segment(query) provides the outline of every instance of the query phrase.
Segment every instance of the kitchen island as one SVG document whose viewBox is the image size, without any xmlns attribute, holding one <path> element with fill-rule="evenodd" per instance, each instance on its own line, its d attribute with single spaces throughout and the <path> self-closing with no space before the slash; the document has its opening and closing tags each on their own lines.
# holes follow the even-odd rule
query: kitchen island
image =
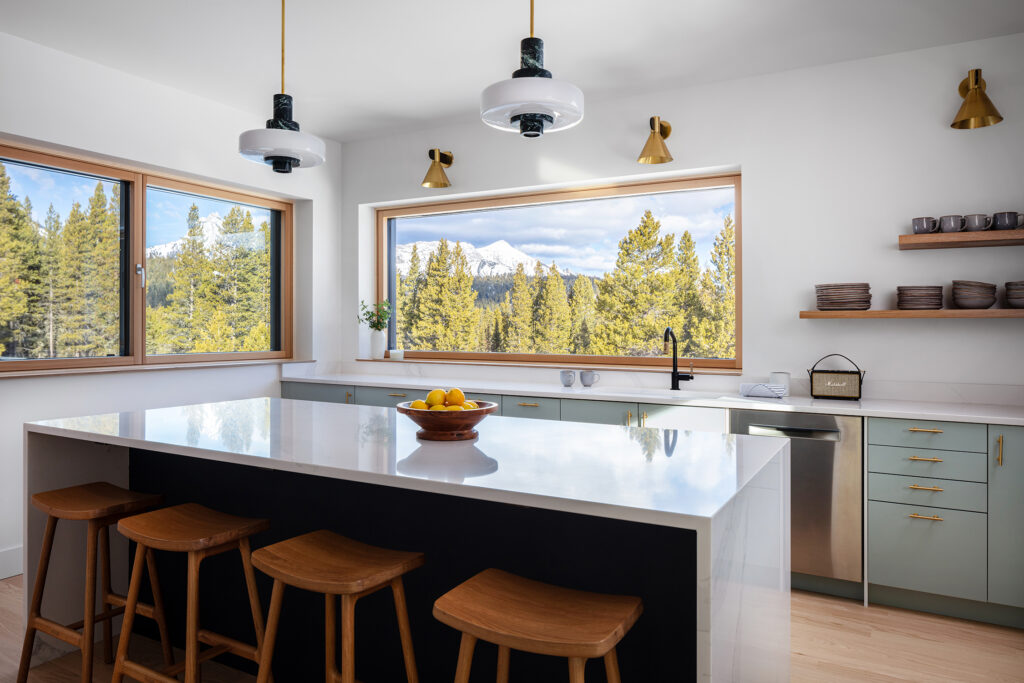
<svg viewBox="0 0 1024 683">
<path fill-rule="evenodd" d="M 789 675 L 789 445 L 786 439 L 523 419 L 491 416 L 479 425 L 479 438 L 470 442 L 417 441 L 415 425 L 393 409 L 284 399 L 259 398 L 43 421 L 25 425 L 26 587 L 32 587 L 45 517 L 28 502 L 32 493 L 99 480 L 165 495 L 167 504 L 194 501 L 235 514 L 269 517 L 272 529 L 254 538 L 255 547 L 313 529 L 327 528 L 369 543 L 427 553 L 427 565 L 408 576 L 407 595 L 422 680 L 451 680 L 459 635 L 431 618 L 430 605 L 441 593 L 485 567 L 495 566 L 540 580 L 587 590 L 640 595 L 646 610 L 619 648 L 624 681 L 786 681 Z M 274 665 L 280 669 L 278 680 L 313 680 L 322 673 L 322 602 L 296 591 L 288 598 Z M 401 657 L 386 594 L 369 596 L 357 615 L 357 675 L 364 680 L 401 680 Z M 204 626 L 248 640 L 244 592 L 236 563 L 214 561 L 204 568 L 203 617 Z M 71 528 L 59 534 L 42 610 L 69 623 L 80 618 L 84 553 Z M 514 654 L 513 677 L 539 681 L 566 679 L 563 660 Z M 160 559 L 173 632 L 181 634 L 182 569 L 172 557 Z M 115 534 L 115 589 L 126 585 L 127 544 Z M 473 681 L 493 678 L 493 648 L 481 648 Z"/>
</svg>

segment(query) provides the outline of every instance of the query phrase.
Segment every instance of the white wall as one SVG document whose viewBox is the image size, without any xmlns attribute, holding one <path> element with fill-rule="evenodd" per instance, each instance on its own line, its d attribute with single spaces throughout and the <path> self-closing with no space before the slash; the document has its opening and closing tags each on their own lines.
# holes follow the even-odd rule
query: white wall
<svg viewBox="0 0 1024 683">
<path fill-rule="evenodd" d="M 243 112 L 116 71 L 0 32 L 0 137 L 97 156 L 139 167 L 296 199 L 296 357 L 315 358 L 319 342 L 335 336 L 330 322 L 318 322 L 318 337 L 312 335 L 313 319 L 339 319 L 319 312 L 333 307 L 338 285 L 339 224 L 340 144 L 328 142 L 328 165 L 283 176 L 238 157 L 236 136 L 244 129 L 261 127 L 269 114 L 271 89 L 267 94 L 268 112 Z M 0 577 L 21 572 L 22 514 L 22 423 L 28 420 L 115 410 L 130 406 L 154 406 L 279 394 L 277 365 L 22 378 L 0 378 Z M 317 288 L 313 287 L 313 272 L 317 272 Z"/>
<path fill-rule="evenodd" d="M 673 170 L 739 166 L 743 175 L 743 360 L 746 377 L 762 379 L 772 370 L 788 370 L 798 379 L 817 358 L 831 352 L 845 352 L 868 371 L 866 391 L 877 396 L 910 392 L 927 398 L 948 382 L 974 384 L 973 400 L 1003 397 L 1024 402 L 1024 328 L 1019 320 L 929 320 L 825 321 L 798 320 L 798 310 L 813 308 L 815 282 L 870 281 L 876 307 L 894 307 L 897 284 L 947 284 L 955 278 L 999 282 L 1024 279 L 1024 247 L 900 252 L 895 246 L 914 216 L 1024 209 L 1024 33 L 1005 37 L 612 100 L 588 101 L 586 119 L 578 128 L 531 141 L 488 129 L 473 116 L 442 127 L 344 144 L 343 217 L 343 296 L 338 311 L 345 323 L 355 318 L 358 299 L 373 297 L 373 229 L 369 204 L 468 193 L 485 193 L 545 184 L 576 183 L 667 170 L 634 163 L 652 114 L 672 122 Z M 948 126 L 960 103 L 956 88 L 971 67 L 983 67 L 991 97 L 1007 120 L 997 126 L 971 131 L 954 131 Z M 467 368 L 352 363 L 368 354 L 368 336 L 345 324 L 335 368 L 355 372 L 412 372 L 423 375 L 467 375 Z M 426 149 L 439 146 L 455 153 L 450 191 L 424 190 L 417 185 L 427 166 Z M 555 381 L 552 371 L 520 369 L 508 373 L 479 367 L 471 373 Z M 737 381 L 698 377 L 693 389 L 735 388 Z M 664 376 L 622 374 L 617 382 L 663 385 Z M 564 64 L 559 77 L 571 79 L 571 68 Z"/>
</svg>

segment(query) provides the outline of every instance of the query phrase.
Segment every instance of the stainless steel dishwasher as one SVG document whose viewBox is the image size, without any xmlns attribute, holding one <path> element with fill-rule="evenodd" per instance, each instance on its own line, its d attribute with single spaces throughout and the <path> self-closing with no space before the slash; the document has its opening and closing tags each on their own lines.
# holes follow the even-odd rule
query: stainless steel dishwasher
<svg viewBox="0 0 1024 683">
<path fill-rule="evenodd" d="M 855 417 L 749 410 L 730 410 L 730 432 L 738 434 L 791 438 L 791 568 L 793 572 L 857 582 L 862 580 L 863 475 L 862 458 L 862 418 Z"/>
</svg>

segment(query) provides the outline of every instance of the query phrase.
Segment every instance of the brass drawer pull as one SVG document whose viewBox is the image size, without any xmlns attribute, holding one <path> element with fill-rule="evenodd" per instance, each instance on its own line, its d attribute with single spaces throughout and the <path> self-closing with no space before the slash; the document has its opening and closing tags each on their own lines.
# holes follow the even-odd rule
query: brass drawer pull
<svg viewBox="0 0 1024 683">
<path fill-rule="evenodd" d="M 540 407 L 539 403 L 519 402 L 518 405 L 524 407 Z"/>
<path fill-rule="evenodd" d="M 627 420 L 626 425 L 627 427 L 631 426 L 632 414 L 628 409 L 627 414 Z"/>
<path fill-rule="evenodd" d="M 906 431 L 912 432 L 927 433 L 942 434 L 944 430 L 938 429 L 930 429 L 918 428 L 910 428 Z"/>
<path fill-rule="evenodd" d="M 405 393 L 389 393 L 388 396 L 395 397 L 405 397 L 408 395 Z"/>
<path fill-rule="evenodd" d="M 640 423 L 641 428 L 646 426 L 646 421 L 649 415 L 645 412 L 643 412 L 641 416 Z"/>
<path fill-rule="evenodd" d="M 997 440 L 998 446 L 997 466 L 1003 466 L 1003 436 L 1004 435 L 1000 434 Z"/>
<path fill-rule="evenodd" d="M 345 398 L 345 403 L 350 403 L 353 395 L 352 392 L 350 392 L 346 391 Z"/>
<path fill-rule="evenodd" d="M 921 486 L 914 484 L 908 486 L 909 489 L 922 491 L 941 492 L 945 489 L 938 487 L 929 487 Z"/>
<path fill-rule="evenodd" d="M 930 521 L 944 521 L 944 519 L 936 515 L 932 516 L 922 516 L 915 513 L 911 513 L 908 517 L 912 519 L 918 519 Z"/>
<path fill-rule="evenodd" d="M 928 462 L 934 462 L 939 463 L 944 461 L 940 458 L 926 458 L 915 456 L 909 456 L 909 460 L 913 461 Z"/>
</svg>

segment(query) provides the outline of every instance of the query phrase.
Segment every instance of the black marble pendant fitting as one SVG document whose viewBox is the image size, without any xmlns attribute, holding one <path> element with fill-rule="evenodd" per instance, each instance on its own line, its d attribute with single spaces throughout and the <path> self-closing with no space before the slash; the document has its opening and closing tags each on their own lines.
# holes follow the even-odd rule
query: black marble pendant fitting
<svg viewBox="0 0 1024 683">
<path fill-rule="evenodd" d="M 543 40 L 535 37 L 524 38 L 521 42 L 521 68 L 513 72 L 513 78 L 530 77 L 535 77 L 552 78 L 552 73 L 544 68 L 544 55 Z"/>
<path fill-rule="evenodd" d="M 266 128 L 271 129 L 281 129 L 299 131 L 300 127 L 298 122 L 292 120 L 293 104 L 292 97 L 286 94 L 278 93 L 273 96 L 273 107 L 274 117 L 266 121 Z"/>
<path fill-rule="evenodd" d="M 511 122 L 519 122 L 520 132 L 521 137 L 534 138 L 542 136 L 546 125 L 553 123 L 553 117 L 549 115 L 536 113 L 525 113 L 510 117 Z"/>
</svg>

